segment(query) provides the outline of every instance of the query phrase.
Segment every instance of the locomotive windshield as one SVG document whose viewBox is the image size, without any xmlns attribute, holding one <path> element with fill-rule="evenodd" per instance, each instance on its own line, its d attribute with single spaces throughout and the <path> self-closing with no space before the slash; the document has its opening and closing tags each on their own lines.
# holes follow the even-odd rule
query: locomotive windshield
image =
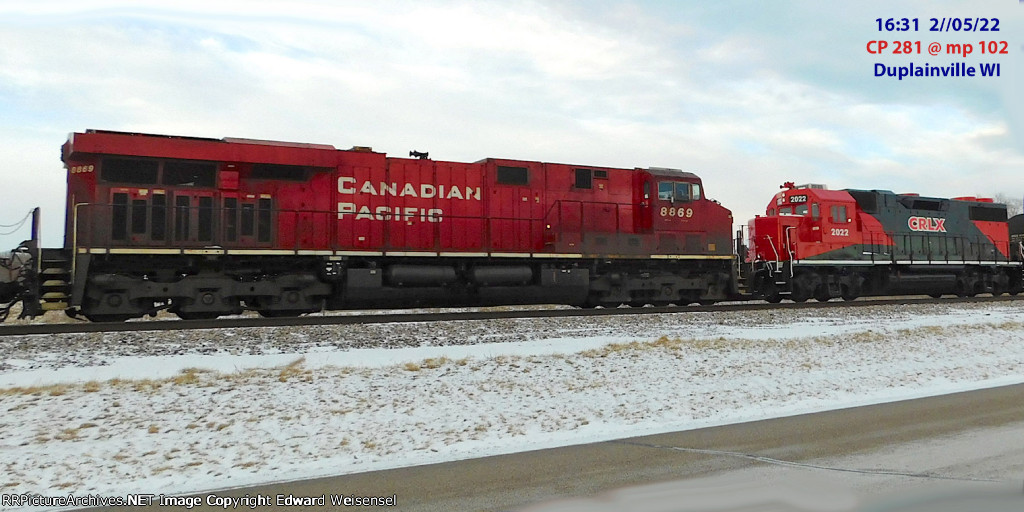
<svg viewBox="0 0 1024 512">
<path fill-rule="evenodd" d="M 782 207 L 778 210 L 780 215 L 790 215 L 805 216 L 808 212 L 808 208 L 806 204 L 802 204 L 791 207 L 789 206 Z"/>
<path fill-rule="evenodd" d="M 683 202 L 700 200 L 701 196 L 700 184 L 681 182 L 672 182 L 664 181 L 658 183 L 658 196 L 660 200 L 677 201 L 683 201 Z"/>
</svg>

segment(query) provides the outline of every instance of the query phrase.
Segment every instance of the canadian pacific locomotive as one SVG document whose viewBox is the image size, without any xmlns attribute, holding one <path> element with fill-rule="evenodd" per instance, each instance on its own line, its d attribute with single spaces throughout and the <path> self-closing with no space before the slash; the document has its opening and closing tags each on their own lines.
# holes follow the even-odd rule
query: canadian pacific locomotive
<svg viewBox="0 0 1024 512">
<path fill-rule="evenodd" d="M 786 298 L 799 302 L 812 298 L 822 301 L 837 297 L 851 299 L 865 295 L 929 294 L 937 297 L 944 294 L 971 296 L 981 293 L 1017 293 L 1021 291 L 1021 262 L 1020 221 L 1015 219 L 1016 240 L 1011 244 L 1006 206 L 987 199 L 971 197 L 941 198 L 921 197 L 916 194 L 897 194 L 884 190 L 828 190 L 820 185 L 795 186 L 787 182 L 767 206 L 766 215 L 749 221 L 748 227 L 751 291 L 772 303 Z"/>
<path fill-rule="evenodd" d="M 709 303 L 726 299 L 807 300 L 910 293 L 948 294 L 1020 292 L 1023 220 L 1006 218 L 1006 206 L 977 198 L 938 199 L 876 190 L 827 190 L 821 186 L 783 186 L 762 215 L 749 222 L 747 237 L 732 238 L 732 213 L 708 196 L 698 175 L 665 167 L 626 169 L 491 158 L 472 163 L 436 161 L 417 151 L 398 159 L 361 146 L 342 151 L 332 146 L 242 139 L 209 139 L 92 130 L 71 135 L 61 154 L 68 173 L 65 240 L 63 248 L 38 248 L 35 234 L 16 251 L 0 255 L 0 319 L 20 300 L 24 317 L 55 309 L 96 321 L 118 321 L 168 310 L 185 319 L 211 318 L 253 310 L 265 316 L 291 316 L 328 309 L 550 303 L 590 306 Z"/>
<path fill-rule="evenodd" d="M 331 146 L 237 139 L 208 139 L 99 131 L 71 134 L 62 155 L 68 173 L 65 243 L 63 248 L 24 251 L 37 256 L 21 279 L 25 314 L 58 309 L 96 321 L 124 320 L 167 309 L 185 319 L 208 318 L 254 310 L 268 317 L 343 308 L 558 303 L 582 305 L 712 302 L 736 295 L 731 238 L 732 213 L 707 197 L 699 176 L 673 168 L 624 169 L 491 158 L 472 163 L 436 161 L 416 152 L 416 158 L 393 158 L 361 146 L 342 151 Z"/>
</svg>

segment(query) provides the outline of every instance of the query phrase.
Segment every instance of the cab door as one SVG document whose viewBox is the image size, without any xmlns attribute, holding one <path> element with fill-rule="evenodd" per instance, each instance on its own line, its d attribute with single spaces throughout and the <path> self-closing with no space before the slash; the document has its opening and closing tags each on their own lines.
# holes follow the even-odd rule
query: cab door
<svg viewBox="0 0 1024 512">
<path fill-rule="evenodd" d="M 632 189 L 634 192 L 634 202 L 637 213 L 634 218 L 634 232 L 640 234 L 652 233 L 653 227 L 654 198 L 653 195 L 657 185 L 653 177 L 645 173 L 638 172 L 634 174 L 634 180 Z"/>
</svg>

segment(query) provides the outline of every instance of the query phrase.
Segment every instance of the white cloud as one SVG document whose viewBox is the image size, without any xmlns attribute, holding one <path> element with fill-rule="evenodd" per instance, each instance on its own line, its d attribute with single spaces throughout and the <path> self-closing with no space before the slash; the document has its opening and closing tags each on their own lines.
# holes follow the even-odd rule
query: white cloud
<svg viewBox="0 0 1024 512">
<path fill-rule="evenodd" d="M 326 143 L 341 147 L 366 144 L 399 156 L 416 147 L 440 159 L 472 161 L 493 156 L 629 167 L 656 165 L 696 170 L 706 178 L 709 192 L 733 210 L 739 222 L 758 212 L 782 181 L 823 181 L 834 187 L 917 189 L 932 195 L 960 195 L 960 189 L 987 186 L 1021 196 L 1024 187 L 1014 175 L 1022 163 L 1017 102 L 1008 82 L 895 82 L 871 78 L 861 39 L 879 36 L 871 27 L 885 3 L 813 7 L 797 2 L 755 9 L 743 20 L 707 4 L 529 2 L 203 2 L 145 3 L 112 1 L 5 2 L 0 9 L 0 125 L 0 162 L 17 162 L 18 171 L 0 169 L 10 183 L 10 172 L 39 177 L 41 190 L 30 199 L 51 212 L 63 211 L 62 177 L 56 151 L 67 133 L 91 127 L 214 137 L 235 136 Z M 993 110 L 985 88 L 1004 88 L 1005 107 Z M 59 222 L 48 222 L 48 245 L 59 244 Z M 0 204 L 0 223 L 16 214 L 10 201 Z M 980 6 L 988 15 L 1011 16 L 1003 7 Z M 916 3 L 921 16 L 929 16 L 928 3 Z"/>
</svg>

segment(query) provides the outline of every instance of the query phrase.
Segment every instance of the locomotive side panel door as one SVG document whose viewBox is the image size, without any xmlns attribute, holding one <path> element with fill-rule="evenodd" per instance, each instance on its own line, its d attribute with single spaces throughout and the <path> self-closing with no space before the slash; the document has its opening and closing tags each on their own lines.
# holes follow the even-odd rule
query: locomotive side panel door
<svg viewBox="0 0 1024 512">
<path fill-rule="evenodd" d="M 171 245 L 177 247 L 193 247 L 214 245 L 214 236 L 217 231 L 215 209 L 217 193 L 209 191 L 174 190 L 167 193 L 170 232 L 168 237 Z"/>
<path fill-rule="evenodd" d="M 574 176 L 575 170 L 571 166 L 559 164 L 545 164 L 545 197 L 549 199 L 549 203 L 544 205 L 542 214 L 543 218 L 542 250 L 546 252 L 561 253 L 579 253 L 583 246 L 583 211 L 585 203 L 590 200 L 590 179 L 589 170 L 586 170 L 585 180 L 578 179 Z"/>
<path fill-rule="evenodd" d="M 273 246 L 276 230 L 274 224 L 275 216 L 273 198 L 272 194 L 240 193 L 238 208 L 238 247 L 243 249 L 252 248 L 268 248 Z M 179 222 L 176 217 L 175 222 Z"/>
<path fill-rule="evenodd" d="M 108 239 L 111 245 L 120 246 L 149 247 L 162 247 L 168 245 L 170 238 L 167 230 L 168 194 L 162 189 L 114 187 L 110 189 L 108 205 L 93 207 L 94 211 L 103 212 L 109 219 L 109 231 L 99 232 Z"/>
<path fill-rule="evenodd" d="M 436 223 L 426 215 L 434 209 L 435 194 L 422 185 L 433 185 L 435 181 L 433 160 L 388 159 L 388 177 L 384 190 L 391 218 L 387 224 L 391 249 L 405 251 L 424 251 L 436 249 Z"/>
<path fill-rule="evenodd" d="M 499 161 L 494 167 L 489 179 L 490 193 L 488 197 L 489 243 L 491 251 L 530 252 L 533 248 L 531 236 L 536 236 L 539 243 L 537 249 L 542 247 L 541 239 L 543 232 L 541 224 L 543 220 L 542 214 L 535 215 L 536 211 L 542 211 L 540 192 L 535 193 L 533 188 L 543 186 L 542 170 L 539 165 L 529 162 Z"/>
<path fill-rule="evenodd" d="M 535 252 L 544 251 L 544 234 L 545 230 L 544 217 L 548 207 L 546 190 L 547 172 L 546 166 L 542 164 L 534 164 L 536 177 L 530 184 L 529 190 L 525 191 L 527 200 L 523 207 L 523 215 L 528 232 L 526 238 L 521 240 L 522 246 L 521 250 Z"/>
<path fill-rule="evenodd" d="M 387 187 L 387 173 L 382 161 L 378 166 L 368 161 L 356 161 L 339 167 L 337 179 L 337 207 L 336 242 L 338 251 L 369 251 L 374 252 L 383 250 L 388 242 L 388 224 L 393 221 L 388 209 L 386 198 L 380 195 L 380 186 Z"/>
<path fill-rule="evenodd" d="M 333 182 L 334 172 L 318 172 L 313 177 L 308 185 L 303 185 L 298 192 L 300 197 L 304 198 L 302 203 L 297 206 L 297 223 L 296 234 L 299 249 L 314 250 L 323 250 L 329 248 L 331 244 L 331 227 L 336 216 L 330 203 L 331 194 L 322 193 L 337 188 Z"/>
<path fill-rule="evenodd" d="M 428 221 L 436 222 L 439 235 L 440 251 L 462 251 L 475 252 L 483 250 L 485 226 L 482 191 L 483 187 L 483 166 L 475 164 L 466 164 L 447 162 L 436 162 L 436 180 L 433 185 L 435 190 L 427 191 L 435 196 L 435 211 L 428 215 Z"/>
</svg>

